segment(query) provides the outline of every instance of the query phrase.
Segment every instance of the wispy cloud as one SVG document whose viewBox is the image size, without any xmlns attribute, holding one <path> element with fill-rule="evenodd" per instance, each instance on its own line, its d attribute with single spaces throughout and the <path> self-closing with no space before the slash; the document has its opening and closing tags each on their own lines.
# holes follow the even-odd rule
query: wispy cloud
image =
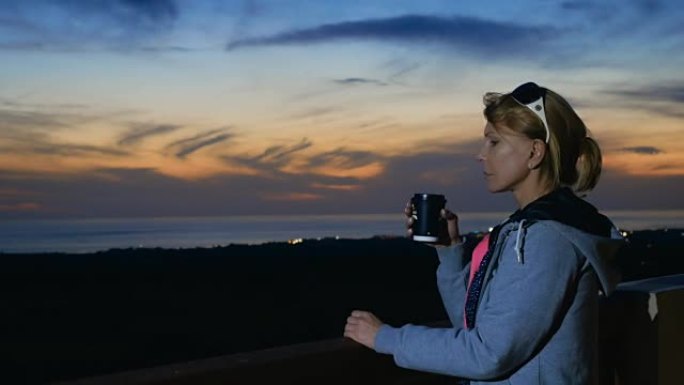
<svg viewBox="0 0 684 385">
<path fill-rule="evenodd" d="M 228 131 L 228 128 L 222 128 L 201 133 L 194 136 L 176 141 L 166 146 L 166 149 L 173 151 L 175 156 L 180 159 L 182 159 L 195 152 L 203 148 L 219 143 L 223 142 L 234 137 L 236 135 Z"/>
<path fill-rule="evenodd" d="M 332 166 L 347 169 L 351 169 L 361 167 L 384 159 L 380 154 L 367 151 L 351 150 L 340 148 L 334 150 L 318 154 L 313 156 L 308 159 L 308 166 L 313 167 Z"/>
<path fill-rule="evenodd" d="M 570 1 L 565 1 L 561 3 L 561 9 L 568 11 L 574 11 L 583 13 L 591 16 L 595 19 L 600 19 L 605 20 L 617 16 L 618 13 L 627 9 L 637 11 L 643 16 L 648 16 L 660 13 L 664 8 L 662 2 L 658 0 L 633 0 L 603 1 L 599 2 L 587 0 L 572 0 Z"/>
<path fill-rule="evenodd" d="M 684 83 L 676 81 L 670 84 L 653 84 L 632 88 L 620 88 L 608 90 L 604 90 L 603 93 L 609 95 L 617 97 L 624 105 L 630 108 L 636 108 L 675 118 L 684 118 Z"/>
<path fill-rule="evenodd" d="M 0 135 L 0 139 L 4 139 L 4 143 L 0 147 L 0 151 L 12 154 L 30 154 L 67 157 L 76 156 L 99 155 L 115 156 L 115 157 L 131 155 L 126 151 L 112 147 L 82 144 L 75 144 L 56 141 L 44 134 L 38 133 L 26 132 L 22 133 L 15 130 L 15 133 L 11 135 L 4 134 Z"/>
<path fill-rule="evenodd" d="M 221 157 L 225 162 L 238 164 L 254 170 L 258 170 L 262 175 L 278 175 L 283 173 L 282 169 L 288 166 L 293 160 L 298 153 L 313 146 L 313 142 L 306 138 L 302 138 L 299 142 L 289 145 L 277 145 L 271 146 L 266 149 L 260 154 L 251 156 L 247 155 L 228 155 Z"/>
<path fill-rule="evenodd" d="M 612 40 L 616 44 L 621 38 L 638 39 L 650 36 L 650 47 L 667 42 L 677 30 L 681 31 L 681 20 L 682 14 L 681 7 L 676 1 L 668 0 L 607 0 L 603 1 L 573 0 L 560 3 L 560 15 L 568 20 L 574 20 L 573 25 L 584 33 L 589 33 L 595 40 L 597 35 Z M 652 40 L 657 37 L 661 37 L 656 41 Z"/>
<path fill-rule="evenodd" d="M 508 55 L 530 55 L 529 46 L 533 43 L 540 51 L 542 43 L 560 32 L 549 26 L 536 27 L 519 24 L 494 21 L 462 16 L 443 17 L 422 15 L 407 15 L 398 17 L 381 19 L 373 19 L 326 24 L 312 28 L 292 30 L 268 36 L 248 38 L 232 41 L 225 46 L 228 51 L 249 47 L 276 45 L 291 45 L 320 43 L 343 40 L 351 40 L 364 41 L 371 40 L 398 43 L 434 43 L 482 54 L 498 57 Z"/>
<path fill-rule="evenodd" d="M 0 150 L 17 153 L 46 155 L 57 156 L 73 156 L 96 155 L 121 156 L 126 156 L 130 153 L 118 149 L 100 146 L 47 142 L 21 143 L 12 147 L 6 146 L 0 147 Z"/>
<path fill-rule="evenodd" d="M 175 131 L 181 127 L 180 125 L 162 124 L 164 125 L 159 125 L 135 127 L 125 134 L 119 139 L 118 144 L 122 146 L 128 146 L 136 144 L 148 137 L 153 136 L 160 135 L 168 133 Z"/>
<path fill-rule="evenodd" d="M 2 7 L 0 15 L 3 25 L 0 29 L 3 33 L 0 39 L 0 49 L 46 50 L 53 49 L 80 49 L 95 46 L 107 45 L 120 47 L 137 45 L 153 35 L 170 30 L 180 13 L 174 0 L 133 1 L 129 0 L 100 1 L 90 1 L 84 0 L 66 1 L 36 0 L 29 2 L 17 2 L 9 7 Z"/>
<path fill-rule="evenodd" d="M 272 164 L 282 164 L 288 161 L 293 154 L 308 148 L 314 144 L 306 138 L 302 138 L 300 142 L 290 146 L 278 145 L 272 146 L 268 148 L 261 154 L 253 158 L 254 161 Z"/>
<path fill-rule="evenodd" d="M 23 129 L 39 129 L 65 127 L 81 123 L 91 118 L 75 114 L 68 113 L 50 112 L 30 111 L 18 109 L 0 109 L 0 122 L 3 126 L 0 126 L 0 133 L 10 127 L 19 127 Z"/>
<path fill-rule="evenodd" d="M 387 83 L 377 80 L 370 79 L 364 78 L 357 78 L 353 78 L 337 79 L 333 81 L 338 84 L 347 85 L 362 85 L 366 84 L 369 85 L 386 86 Z"/>
<path fill-rule="evenodd" d="M 660 149 L 655 147 L 649 146 L 637 146 L 635 147 L 626 147 L 621 149 L 621 151 L 634 153 L 638 154 L 649 155 L 656 155 L 664 152 Z"/>
<path fill-rule="evenodd" d="M 640 88 L 630 89 L 625 89 L 605 92 L 607 93 L 629 99 L 640 101 L 662 101 L 676 103 L 684 103 L 684 83 L 678 83 L 680 84 L 654 85 L 648 85 Z"/>
</svg>

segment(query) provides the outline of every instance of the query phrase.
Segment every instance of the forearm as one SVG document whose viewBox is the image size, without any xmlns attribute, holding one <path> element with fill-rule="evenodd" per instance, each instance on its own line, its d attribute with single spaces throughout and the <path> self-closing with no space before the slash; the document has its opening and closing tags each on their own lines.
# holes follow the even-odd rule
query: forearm
<svg viewBox="0 0 684 385">
<path fill-rule="evenodd" d="M 454 327 L 459 327 L 463 322 L 463 314 L 464 302 L 469 271 L 469 263 L 464 263 L 463 248 L 461 244 L 445 247 L 438 247 L 437 251 L 440 264 L 436 273 L 437 279 L 437 283 L 443 304 L 451 322 Z"/>
</svg>

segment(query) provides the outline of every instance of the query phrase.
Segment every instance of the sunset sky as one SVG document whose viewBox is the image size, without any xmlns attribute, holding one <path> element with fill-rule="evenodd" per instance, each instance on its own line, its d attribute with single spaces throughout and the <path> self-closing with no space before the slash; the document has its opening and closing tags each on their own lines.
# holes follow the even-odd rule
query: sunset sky
<svg viewBox="0 0 684 385">
<path fill-rule="evenodd" d="M 476 154 L 483 134 L 482 95 L 489 91 L 507 92 L 530 79 L 567 97 L 604 149 L 604 176 L 589 199 L 603 209 L 684 209 L 684 9 L 677 0 L 542 1 L 330 0 L 288 1 L 58 0 L 0 1 L 0 218 L 176 216 L 275 214 L 381 213 L 400 212 L 409 196 L 418 191 L 442 192 L 456 211 L 514 210 L 510 197 L 487 194 Z"/>
</svg>

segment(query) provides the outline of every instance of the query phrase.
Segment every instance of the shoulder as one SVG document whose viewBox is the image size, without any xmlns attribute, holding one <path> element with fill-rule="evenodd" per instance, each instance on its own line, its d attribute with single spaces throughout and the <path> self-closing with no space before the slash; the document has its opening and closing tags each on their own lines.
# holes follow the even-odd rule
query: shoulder
<svg viewBox="0 0 684 385">
<path fill-rule="evenodd" d="M 526 240 L 533 240 L 538 243 L 554 245 L 558 243 L 565 243 L 570 241 L 568 233 L 572 228 L 561 223 L 551 220 L 526 220 L 524 221 L 507 223 L 500 233 L 505 234 L 506 241 L 515 240 L 522 237 Z"/>
<path fill-rule="evenodd" d="M 504 255 L 510 255 L 520 264 L 531 263 L 545 263 L 561 259 L 566 263 L 576 264 L 583 263 L 582 255 L 577 251 L 571 237 L 568 233 L 573 228 L 551 220 L 536 220 L 512 223 L 504 230 L 507 234 L 504 246 Z"/>
</svg>

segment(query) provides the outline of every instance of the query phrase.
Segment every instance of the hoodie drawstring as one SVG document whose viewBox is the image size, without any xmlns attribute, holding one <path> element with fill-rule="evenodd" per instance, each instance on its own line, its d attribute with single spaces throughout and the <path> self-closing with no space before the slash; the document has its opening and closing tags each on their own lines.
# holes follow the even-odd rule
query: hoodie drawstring
<svg viewBox="0 0 684 385">
<path fill-rule="evenodd" d="M 517 258 L 518 263 L 523 264 L 523 249 L 524 241 L 523 243 L 524 233 L 525 229 L 524 228 L 525 219 L 522 219 L 519 224 L 518 229 L 518 231 L 516 239 L 515 250 Z"/>
</svg>

